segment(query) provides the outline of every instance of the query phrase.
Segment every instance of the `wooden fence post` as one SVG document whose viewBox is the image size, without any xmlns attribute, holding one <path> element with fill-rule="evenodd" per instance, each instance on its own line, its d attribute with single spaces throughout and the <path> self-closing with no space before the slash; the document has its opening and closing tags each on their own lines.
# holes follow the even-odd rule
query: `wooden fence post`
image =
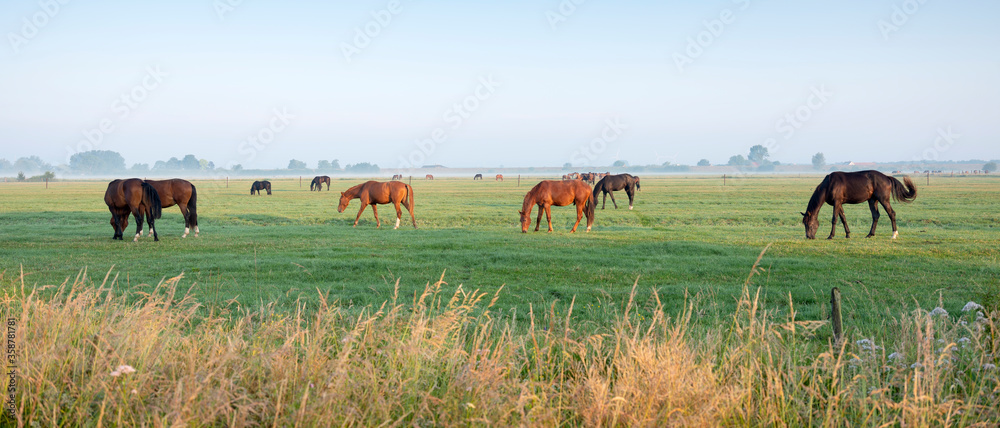
<svg viewBox="0 0 1000 428">
<path fill-rule="evenodd" d="M 841 299 L 839 289 L 835 286 L 831 292 L 831 319 L 834 336 L 836 342 L 839 343 L 843 338 L 842 314 L 841 307 Z"/>
<path fill-rule="evenodd" d="M 227 175 L 226 180 L 226 188 L 229 188 L 229 178 Z"/>
<path fill-rule="evenodd" d="M 725 173 L 723 177 L 724 181 L 724 188 L 726 185 L 726 175 Z"/>
<path fill-rule="evenodd" d="M 520 173 L 518 176 L 517 187 L 519 187 L 520 183 Z"/>
</svg>

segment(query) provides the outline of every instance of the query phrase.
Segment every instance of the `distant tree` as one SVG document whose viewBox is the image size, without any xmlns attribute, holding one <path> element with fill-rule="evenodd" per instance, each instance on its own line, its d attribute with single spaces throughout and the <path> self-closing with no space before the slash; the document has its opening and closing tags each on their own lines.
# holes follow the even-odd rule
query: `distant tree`
<svg viewBox="0 0 1000 428">
<path fill-rule="evenodd" d="M 701 159 L 697 164 L 697 166 L 709 166 L 711 165 L 709 161 L 706 159 Z"/>
<path fill-rule="evenodd" d="M 289 162 L 287 169 L 292 170 L 302 170 L 307 169 L 307 166 L 305 162 L 296 160 L 292 158 Z"/>
<path fill-rule="evenodd" d="M 18 172 L 18 174 L 16 180 L 19 182 L 24 182 L 26 178 L 23 172 Z"/>
<path fill-rule="evenodd" d="M 814 168 L 818 170 L 823 168 L 826 164 L 825 156 L 821 151 L 812 156 L 812 164 Z"/>
<path fill-rule="evenodd" d="M 172 156 L 169 160 L 165 161 L 158 161 L 154 163 L 153 169 L 154 171 L 161 170 L 173 171 L 174 170 L 180 170 L 182 166 L 182 161 Z"/>
<path fill-rule="evenodd" d="M 768 149 L 762 145 L 756 145 L 751 147 L 747 158 L 750 162 L 754 162 L 759 164 L 763 164 L 769 156 Z"/>
<path fill-rule="evenodd" d="M 618 167 L 619 168 L 628 166 L 628 162 L 624 160 L 617 160 L 610 166 L 614 167 Z"/>
<path fill-rule="evenodd" d="M 201 171 L 205 171 L 209 170 L 209 161 L 206 159 L 200 159 L 198 160 L 199 164 L 199 168 Z"/>
<path fill-rule="evenodd" d="M 0 158 L 0 171 L 8 170 L 12 169 L 13 166 L 11 162 L 6 159 Z"/>
<path fill-rule="evenodd" d="M 191 171 L 201 170 L 201 165 L 197 157 L 192 154 L 187 154 L 181 161 L 181 169 Z"/>
<path fill-rule="evenodd" d="M 998 167 L 998 166 L 997 162 L 993 161 L 991 161 L 984 164 L 983 169 L 986 173 L 991 173 L 997 171 Z"/>
<path fill-rule="evenodd" d="M 347 165 L 344 170 L 350 173 L 379 173 L 380 169 L 377 164 L 372 164 L 365 162 L 352 165 Z"/>
<path fill-rule="evenodd" d="M 214 170 L 216 167 L 213 161 L 209 161 L 207 165 L 207 169 L 210 170 Z"/>
<path fill-rule="evenodd" d="M 55 178 L 55 174 L 51 171 L 47 171 L 43 174 L 34 176 L 19 181 L 36 182 L 41 182 L 50 181 Z"/>
<path fill-rule="evenodd" d="M 340 170 L 341 168 L 340 164 L 338 159 L 333 159 L 331 162 L 331 169 L 334 170 Z"/>
<path fill-rule="evenodd" d="M 124 171 L 126 167 L 124 159 L 119 153 L 113 151 L 103 150 L 92 150 L 73 154 L 70 158 L 69 166 L 71 170 L 77 173 L 87 174 L 110 173 Z"/>
<path fill-rule="evenodd" d="M 728 165 L 731 166 L 737 166 L 739 167 L 748 165 L 748 160 L 741 155 L 735 155 L 729 158 Z"/>
<path fill-rule="evenodd" d="M 568 170 L 572 169 L 572 164 L 568 162 L 565 162 L 562 167 L 564 170 Z"/>
<path fill-rule="evenodd" d="M 331 165 L 329 161 L 325 160 L 319 160 L 317 164 L 317 170 L 322 171 L 328 171 L 331 169 Z"/>
<path fill-rule="evenodd" d="M 130 169 L 131 171 L 136 172 L 147 172 L 151 169 L 150 168 L 149 164 L 141 163 L 135 163 Z"/>
<path fill-rule="evenodd" d="M 232 166 L 231 170 L 235 172 L 238 172 L 243 170 L 243 168 L 241 164 L 236 164 Z"/>
<path fill-rule="evenodd" d="M 25 171 L 39 171 L 54 170 L 53 166 L 45 162 L 37 156 L 31 156 L 29 157 L 23 157 L 14 162 L 13 168 L 22 172 Z"/>
</svg>

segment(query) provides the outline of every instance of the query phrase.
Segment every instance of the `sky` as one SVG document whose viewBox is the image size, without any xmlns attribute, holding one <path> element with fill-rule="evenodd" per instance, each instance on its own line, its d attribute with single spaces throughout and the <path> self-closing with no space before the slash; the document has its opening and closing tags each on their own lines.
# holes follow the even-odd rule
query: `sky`
<svg viewBox="0 0 1000 428">
<path fill-rule="evenodd" d="M 314 168 L 318 160 L 338 159 L 341 165 L 369 161 L 387 169 L 439 164 L 451 167 L 602 166 L 621 159 L 633 164 L 723 162 L 759 143 L 768 147 L 772 161 L 807 164 L 814 153 L 823 152 L 828 162 L 994 159 L 1000 157 L 1000 30 L 1000 1 L 879 0 L 826 2 L 732 0 L 718 1 L 559 0 L 439 1 L 266 2 L 259 0 L 175 0 L 168 2 L 43 0 L 5 0 L 0 9 L 0 159 L 36 155 L 53 164 L 65 164 L 73 153 L 94 149 L 121 152 L 128 166 L 192 154 L 223 167 L 284 168 L 293 157 Z"/>
</svg>

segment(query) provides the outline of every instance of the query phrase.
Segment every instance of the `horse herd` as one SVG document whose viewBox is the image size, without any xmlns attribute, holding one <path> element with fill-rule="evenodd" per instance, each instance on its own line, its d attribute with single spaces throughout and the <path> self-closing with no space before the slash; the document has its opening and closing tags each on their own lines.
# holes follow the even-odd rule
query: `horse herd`
<svg viewBox="0 0 1000 428">
<path fill-rule="evenodd" d="M 824 203 L 833 206 L 832 229 L 828 239 L 834 238 L 838 217 L 842 222 L 846 237 L 851 237 L 842 205 L 868 202 L 873 220 L 868 237 L 874 236 L 879 216 L 878 204 L 882 206 L 889 215 L 893 231 L 892 240 L 898 236 L 895 212 L 889 203 L 891 198 L 908 203 L 915 199 L 917 191 L 911 178 L 904 176 L 902 182 L 876 170 L 853 172 L 834 172 L 826 176 L 814 191 L 802 216 L 807 239 L 814 239 L 818 228 L 818 214 Z M 183 179 L 157 180 L 131 179 L 110 181 L 105 196 L 105 201 L 112 215 L 111 223 L 115 231 L 113 239 L 122 239 L 130 214 L 134 215 L 137 225 L 134 242 L 142 235 L 142 224 L 145 217 L 154 240 L 159 241 L 153 222 L 159 218 L 163 208 L 178 205 L 185 220 L 185 238 L 193 227 L 196 238 L 199 232 L 197 220 L 197 192 L 194 185 Z M 525 195 L 519 215 L 522 232 L 527 232 L 530 225 L 532 208 L 538 207 L 535 231 L 539 231 L 542 214 L 546 216 L 549 232 L 553 231 L 551 220 L 551 206 L 576 205 L 577 219 L 570 231 L 575 232 L 582 218 L 586 215 L 588 233 L 593 226 L 598 195 L 603 195 L 602 210 L 605 206 L 608 194 L 617 210 L 613 191 L 624 190 L 629 198 L 629 210 L 633 209 L 635 192 L 641 190 L 639 177 L 628 174 L 573 173 L 560 180 L 542 180 Z M 413 187 L 396 179 L 391 180 L 387 182 L 369 181 L 352 187 L 341 193 L 337 212 L 342 213 L 353 199 L 360 199 L 361 205 L 354 223 L 355 227 L 364 211 L 371 204 L 377 227 L 381 225 L 375 205 L 393 204 L 397 215 L 395 228 L 399 228 L 403 207 L 410 213 L 412 224 L 416 228 Z M 267 181 L 255 181 L 251 187 L 251 195 L 264 191 L 271 195 L 271 183 Z M 316 176 L 310 186 L 310 191 L 321 190 L 324 182 L 329 190 L 331 181 L 329 176 Z M 592 189 L 587 182 L 600 177 Z M 481 174 L 477 174 L 474 180 L 482 180 Z M 497 180 L 502 182 L 502 175 L 497 174 Z"/>
</svg>

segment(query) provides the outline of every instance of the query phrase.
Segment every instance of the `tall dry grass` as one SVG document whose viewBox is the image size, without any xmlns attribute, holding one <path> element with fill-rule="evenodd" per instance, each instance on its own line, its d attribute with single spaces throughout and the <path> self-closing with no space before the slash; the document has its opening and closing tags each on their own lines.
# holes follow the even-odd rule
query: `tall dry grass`
<svg viewBox="0 0 1000 428">
<path fill-rule="evenodd" d="M 674 316 L 665 312 L 654 291 L 652 317 L 635 314 L 636 285 L 623 309 L 597 334 L 574 331 L 572 309 L 562 316 L 554 308 L 534 309 L 524 319 L 500 318 L 494 307 L 497 295 L 447 285 L 442 278 L 409 300 L 397 295 L 383 305 L 349 313 L 338 302 L 319 297 L 319 307 L 281 314 L 268 305 L 250 308 L 235 305 L 208 315 L 192 296 L 175 294 L 182 275 L 164 281 L 147 293 L 128 296 L 117 292 L 116 276 L 93 282 L 83 274 L 43 294 L 24 284 L 24 276 L 0 278 L 6 288 L 0 307 L 4 316 L 18 318 L 17 345 L 20 367 L 15 423 L 19 426 L 228 426 L 571 425 L 594 426 L 950 426 L 996 426 L 1000 421 L 1000 378 L 996 312 L 944 315 L 915 309 L 885 323 L 894 333 L 882 344 L 856 335 L 836 345 L 815 335 L 826 322 L 797 320 L 791 300 L 786 308 L 765 308 L 749 277 L 730 322 L 707 329 L 691 322 L 694 304 Z"/>
</svg>

